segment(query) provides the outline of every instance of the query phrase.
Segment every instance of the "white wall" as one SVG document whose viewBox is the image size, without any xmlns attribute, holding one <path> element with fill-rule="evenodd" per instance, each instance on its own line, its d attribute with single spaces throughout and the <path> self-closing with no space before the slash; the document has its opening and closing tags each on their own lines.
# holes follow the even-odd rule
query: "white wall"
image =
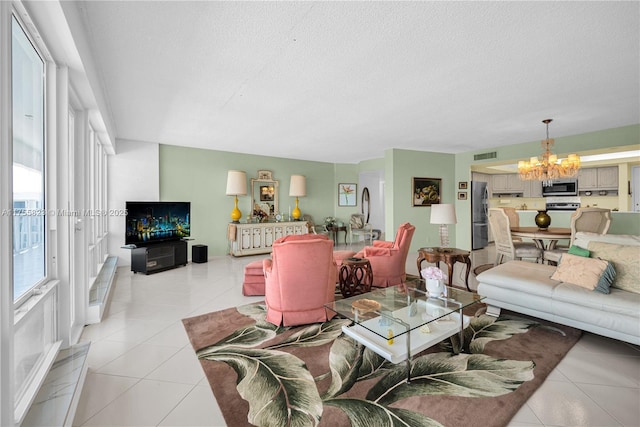
<svg viewBox="0 0 640 427">
<path fill-rule="evenodd" d="M 372 224 L 373 228 L 384 232 L 385 228 L 384 201 L 384 171 L 380 170 L 376 171 L 359 172 L 358 198 L 361 200 L 362 191 L 364 187 L 368 188 L 370 195 L 370 212 L 369 223 Z M 385 239 L 385 236 L 380 236 L 381 239 Z"/>
<path fill-rule="evenodd" d="M 117 140 L 117 152 L 115 156 L 110 156 L 108 163 L 108 209 L 124 209 L 126 201 L 159 201 L 160 193 L 159 184 L 160 180 L 159 161 L 159 144 L 125 140 Z M 120 248 L 125 244 L 125 216 L 110 216 L 109 221 L 109 255 L 118 255 L 118 266 L 130 265 L 130 250 Z"/>
</svg>

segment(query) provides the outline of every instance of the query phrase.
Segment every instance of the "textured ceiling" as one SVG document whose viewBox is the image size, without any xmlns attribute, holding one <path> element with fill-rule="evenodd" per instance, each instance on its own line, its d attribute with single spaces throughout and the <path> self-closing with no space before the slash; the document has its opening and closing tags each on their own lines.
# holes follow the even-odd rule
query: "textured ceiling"
<svg viewBox="0 0 640 427">
<path fill-rule="evenodd" d="M 309 160 L 350 163 L 383 156 L 385 149 L 396 148 L 452 153 L 544 139 L 544 118 L 554 118 L 550 131 L 552 138 L 639 123 L 640 119 L 640 2 L 183 2 L 89 1 L 78 3 L 104 87 L 117 138 Z"/>
</svg>

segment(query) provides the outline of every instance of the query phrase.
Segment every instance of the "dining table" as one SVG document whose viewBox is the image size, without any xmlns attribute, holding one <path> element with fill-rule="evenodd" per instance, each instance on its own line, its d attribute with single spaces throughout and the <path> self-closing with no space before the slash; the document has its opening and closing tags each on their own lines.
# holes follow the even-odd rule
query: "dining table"
<svg viewBox="0 0 640 427">
<path fill-rule="evenodd" d="M 541 229 L 537 227 L 513 227 L 510 229 L 512 237 L 519 237 L 532 239 L 538 248 L 545 250 L 550 250 L 554 249 L 559 239 L 571 239 L 571 228 L 565 227 L 550 227 L 545 229 Z M 545 241 L 547 242 L 545 247 Z"/>
</svg>

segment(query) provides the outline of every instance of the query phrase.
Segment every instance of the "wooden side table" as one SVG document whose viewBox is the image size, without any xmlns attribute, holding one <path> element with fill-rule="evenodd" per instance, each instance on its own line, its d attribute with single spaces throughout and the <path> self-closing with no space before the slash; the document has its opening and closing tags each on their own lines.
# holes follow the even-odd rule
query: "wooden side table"
<svg viewBox="0 0 640 427">
<path fill-rule="evenodd" d="M 347 245 L 347 236 L 348 232 L 347 230 L 347 226 L 342 226 L 334 225 L 332 226 L 327 226 L 328 231 L 331 233 L 334 241 L 334 247 L 337 242 L 338 242 L 339 232 L 342 231 L 345 233 L 345 245 Z"/>
<path fill-rule="evenodd" d="M 339 271 L 339 288 L 343 296 L 346 298 L 368 292 L 370 292 L 373 279 L 372 269 L 369 261 L 365 258 L 346 258 L 342 260 L 342 264 Z"/>
<path fill-rule="evenodd" d="M 420 277 L 422 278 L 421 267 L 422 262 L 426 260 L 427 262 L 435 264 L 439 266 L 440 260 L 446 263 L 448 267 L 448 285 L 452 286 L 453 267 L 456 262 L 462 262 L 466 264 L 465 284 L 468 291 L 471 291 L 468 282 L 469 272 L 471 268 L 470 252 L 464 250 L 453 248 L 442 249 L 433 247 L 435 248 L 420 248 L 418 251 L 417 266 Z"/>
</svg>

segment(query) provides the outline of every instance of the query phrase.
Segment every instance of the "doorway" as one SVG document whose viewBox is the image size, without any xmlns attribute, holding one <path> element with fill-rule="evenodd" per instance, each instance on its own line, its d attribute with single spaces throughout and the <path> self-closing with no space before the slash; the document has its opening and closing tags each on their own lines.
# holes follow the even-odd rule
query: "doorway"
<svg viewBox="0 0 640 427">
<path fill-rule="evenodd" d="M 365 207 L 365 202 L 361 197 L 361 211 L 365 216 L 369 215 L 369 222 L 372 226 L 374 230 L 381 230 L 380 239 L 384 239 L 385 220 L 384 203 L 384 171 L 379 170 L 377 171 L 368 171 L 359 173 L 359 187 L 361 195 L 364 189 L 367 189 L 369 200 Z"/>
</svg>

